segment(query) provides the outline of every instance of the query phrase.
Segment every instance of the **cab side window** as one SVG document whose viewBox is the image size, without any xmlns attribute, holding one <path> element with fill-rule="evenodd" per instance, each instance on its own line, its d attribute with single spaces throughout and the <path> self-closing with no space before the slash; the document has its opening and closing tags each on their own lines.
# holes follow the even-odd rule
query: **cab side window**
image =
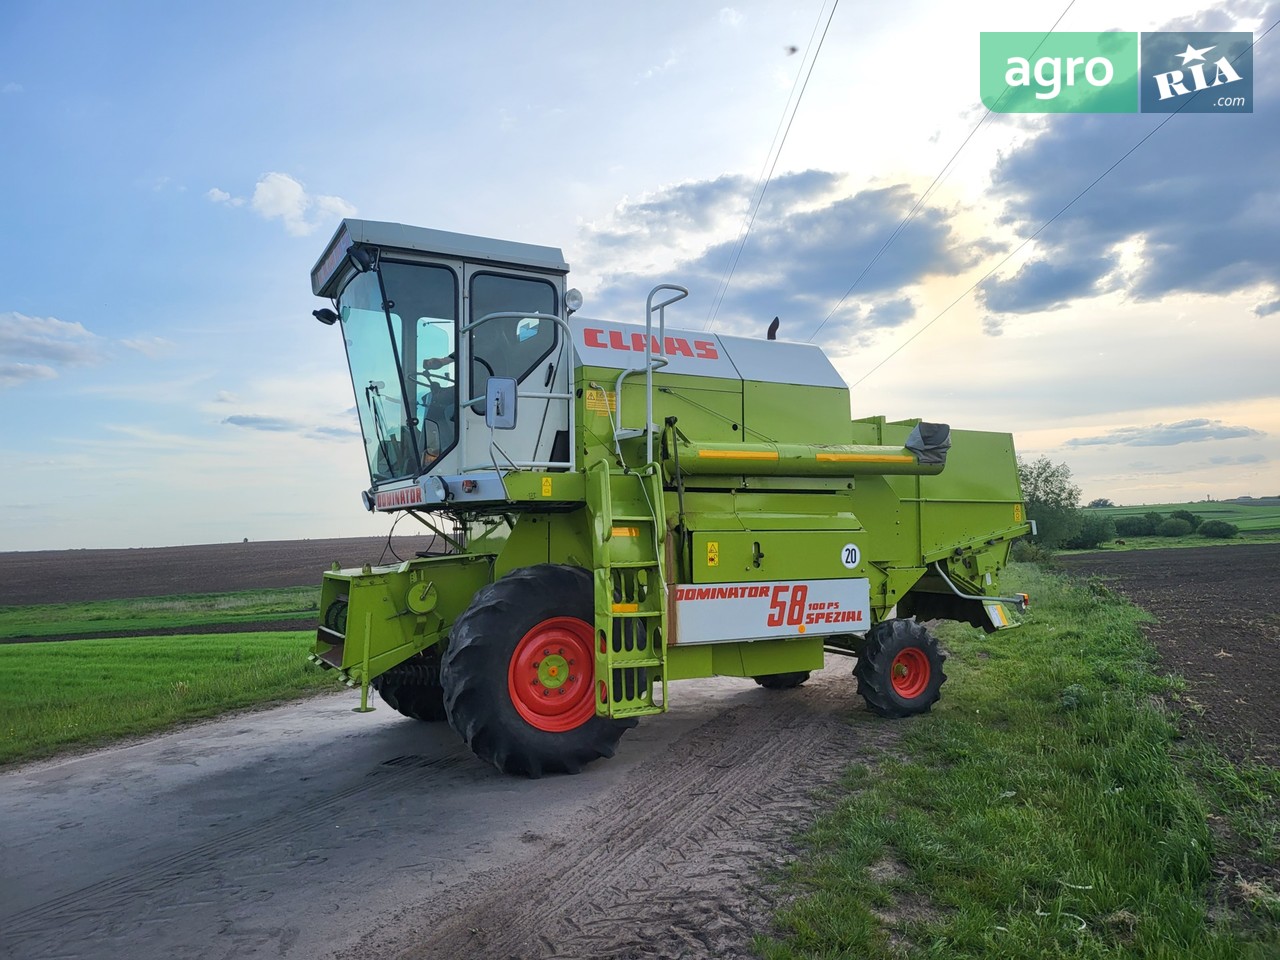
<svg viewBox="0 0 1280 960">
<path fill-rule="evenodd" d="M 509 317 L 488 321 L 470 332 L 471 378 L 472 397 L 484 396 L 489 376 L 523 379 L 556 347 L 558 336 L 556 323 L 531 317 Z M 475 275 L 471 280 L 470 310 L 472 322 L 491 313 L 506 312 L 557 314 L 557 300 L 554 285 L 544 280 L 484 273 Z"/>
</svg>

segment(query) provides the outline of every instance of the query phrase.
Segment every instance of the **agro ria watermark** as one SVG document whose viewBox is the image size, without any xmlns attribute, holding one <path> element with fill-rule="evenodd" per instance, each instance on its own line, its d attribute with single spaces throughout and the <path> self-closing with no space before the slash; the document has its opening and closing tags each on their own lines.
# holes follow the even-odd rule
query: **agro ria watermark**
<svg viewBox="0 0 1280 960">
<path fill-rule="evenodd" d="M 1253 109 L 1253 33 L 1244 32 L 1207 32 L 999 33 L 981 33 L 980 87 L 983 103 L 995 113 L 1107 113 L 1140 112 L 1251 113 Z"/>
</svg>

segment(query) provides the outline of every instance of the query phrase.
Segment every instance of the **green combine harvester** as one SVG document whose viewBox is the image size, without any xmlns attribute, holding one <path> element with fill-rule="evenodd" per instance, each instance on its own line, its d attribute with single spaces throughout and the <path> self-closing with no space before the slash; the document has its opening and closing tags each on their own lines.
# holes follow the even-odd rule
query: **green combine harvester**
<svg viewBox="0 0 1280 960">
<path fill-rule="evenodd" d="M 714 676 L 748 677 L 770 690 L 797 687 L 834 652 L 855 656 L 858 691 L 877 715 L 903 717 L 930 710 L 944 681 L 942 653 L 922 623 L 939 617 L 993 629 L 1011 626 L 1008 607 L 1026 600 L 1000 596 L 999 579 L 1013 539 L 1027 533 L 1011 436 L 912 420 L 850 419 L 850 390 L 817 346 L 669 329 L 665 311 L 688 292 L 662 283 L 647 296 L 643 325 L 583 318 L 560 250 L 389 223 L 345 219 L 312 272 L 313 292 L 333 302 L 314 316 L 343 332 L 371 480 L 362 502 L 372 512 L 408 511 L 438 534 L 448 551 L 386 566 L 333 570 L 324 576 L 319 634 L 311 659 L 362 690 L 362 711 L 371 685 L 391 708 L 422 721 L 448 721 L 477 755 L 511 774 L 573 773 L 613 750 L 637 718 L 666 711 L 671 681 Z"/>
</svg>

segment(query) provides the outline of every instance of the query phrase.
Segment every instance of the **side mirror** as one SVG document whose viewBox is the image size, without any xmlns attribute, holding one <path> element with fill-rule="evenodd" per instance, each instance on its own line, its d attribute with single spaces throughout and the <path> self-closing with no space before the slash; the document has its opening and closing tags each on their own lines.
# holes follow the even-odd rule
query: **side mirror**
<svg viewBox="0 0 1280 960">
<path fill-rule="evenodd" d="M 517 383 L 514 378 L 498 377 L 490 377 L 487 382 L 485 418 L 486 425 L 493 429 L 509 430 L 516 428 L 517 410 Z"/>
</svg>

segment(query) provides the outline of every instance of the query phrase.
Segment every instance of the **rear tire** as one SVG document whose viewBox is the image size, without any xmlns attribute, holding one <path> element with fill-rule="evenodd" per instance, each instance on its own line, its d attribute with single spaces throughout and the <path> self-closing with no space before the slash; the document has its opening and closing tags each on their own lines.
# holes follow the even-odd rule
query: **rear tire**
<svg viewBox="0 0 1280 960">
<path fill-rule="evenodd" d="M 752 677 L 756 683 L 765 689 L 774 690 L 783 690 L 798 687 L 810 678 L 810 671 L 800 671 Z"/>
<path fill-rule="evenodd" d="M 947 680 L 942 668 L 945 659 L 936 640 L 925 627 L 913 620 L 895 619 L 879 623 L 869 631 L 853 672 L 858 682 L 858 692 L 865 700 L 869 709 L 882 717 L 900 718 L 928 712 L 940 696 L 940 687 Z"/>
<path fill-rule="evenodd" d="M 374 678 L 370 683 L 388 706 L 409 718 L 425 722 L 438 722 L 446 719 L 443 690 L 440 681 L 440 657 L 437 648 L 424 652 Z"/>
<path fill-rule="evenodd" d="M 505 773 L 537 778 L 546 773 L 578 773 L 589 761 L 613 755 L 619 738 L 636 720 L 612 720 L 595 714 L 594 645 L 594 595 L 591 574 L 578 567 L 542 564 L 516 570 L 478 591 L 469 608 L 456 620 L 441 666 L 444 703 L 450 725 L 462 736 L 475 754 Z"/>
</svg>

